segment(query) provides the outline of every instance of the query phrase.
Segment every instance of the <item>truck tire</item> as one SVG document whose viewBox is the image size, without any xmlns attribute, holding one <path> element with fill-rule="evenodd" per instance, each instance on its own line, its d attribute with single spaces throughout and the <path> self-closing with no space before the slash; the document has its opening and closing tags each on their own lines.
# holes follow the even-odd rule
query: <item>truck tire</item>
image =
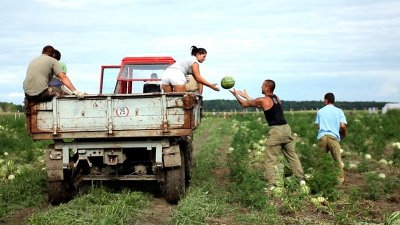
<svg viewBox="0 0 400 225">
<path fill-rule="evenodd" d="M 180 152 L 181 156 L 181 166 L 169 168 L 164 169 L 164 183 L 162 186 L 163 195 L 167 202 L 174 204 L 178 203 L 178 202 L 184 195 L 186 191 L 185 178 L 185 168 L 184 164 L 185 160 L 184 159 L 185 157 L 181 148 Z"/>
<path fill-rule="evenodd" d="M 46 158 L 45 158 L 47 173 L 46 182 L 48 198 L 49 203 L 53 205 L 57 205 L 68 201 L 72 198 L 72 194 L 71 187 L 72 187 L 71 176 L 66 170 L 63 170 L 62 164 L 62 160 L 50 160 L 50 154 L 54 149 L 54 144 L 50 144 L 46 150 Z"/>
<path fill-rule="evenodd" d="M 192 174 L 192 157 L 193 149 L 192 142 L 192 138 L 188 136 L 182 143 L 182 147 L 184 154 L 185 158 L 184 162 L 185 168 L 185 180 L 186 186 L 188 186 L 190 182 Z"/>
<path fill-rule="evenodd" d="M 72 198 L 72 193 L 69 191 L 68 190 L 64 181 L 47 181 L 47 185 L 48 199 L 49 203 L 50 203 L 53 205 L 57 205 L 61 203 L 64 203 L 68 201 Z"/>
</svg>

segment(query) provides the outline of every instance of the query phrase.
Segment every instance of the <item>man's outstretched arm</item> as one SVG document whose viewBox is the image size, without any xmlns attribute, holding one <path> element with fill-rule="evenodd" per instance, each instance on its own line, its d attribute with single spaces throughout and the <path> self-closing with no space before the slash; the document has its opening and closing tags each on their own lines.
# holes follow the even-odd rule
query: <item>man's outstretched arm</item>
<svg viewBox="0 0 400 225">
<path fill-rule="evenodd" d="M 344 123 L 340 123 L 340 128 L 339 132 L 341 139 L 344 139 L 346 136 L 346 124 Z"/>
</svg>

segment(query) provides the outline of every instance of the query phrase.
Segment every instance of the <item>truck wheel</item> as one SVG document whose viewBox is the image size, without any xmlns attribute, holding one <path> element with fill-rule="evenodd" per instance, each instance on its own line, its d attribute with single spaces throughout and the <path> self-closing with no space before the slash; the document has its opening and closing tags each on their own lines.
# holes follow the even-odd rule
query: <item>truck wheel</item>
<svg viewBox="0 0 400 225">
<path fill-rule="evenodd" d="M 51 205 L 56 205 L 69 201 L 72 197 L 72 193 L 69 191 L 68 190 L 64 181 L 47 181 L 47 185 L 48 199 L 49 203 L 53 204 Z"/>
<path fill-rule="evenodd" d="M 72 188 L 71 175 L 69 171 L 63 170 L 62 161 L 61 159 L 55 160 L 50 159 L 50 155 L 54 148 L 54 144 L 50 144 L 46 151 L 46 157 L 45 159 L 47 172 L 46 183 L 47 187 L 48 199 L 49 203 L 54 204 L 52 205 L 57 205 L 61 203 L 69 201 L 72 197 Z"/>
<path fill-rule="evenodd" d="M 166 168 L 164 171 L 165 180 L 163 185 L 162 188 L 165 199 L 170 203 L 176 204 L 184 195 L 186 190 L 185 179 L 185 166 L 184 162 L 185 162 L 184 158 L 185 158 L 182 150 L 182 148 L 180 152 L 181 156 L 181 165 L 183 165 L 178 167 Z"/>
<path fill-rule="evenodd" d="M 182 149 L 183 149 L 185 157 L 184 166 L 185 164 L 185 181 L 186 185 L 189 185 L 191 179 L 192 167 L 192 151 L 193 153 L 192 139 L 191 137 L 187 137 L 183 143 Z"/>
</svg>

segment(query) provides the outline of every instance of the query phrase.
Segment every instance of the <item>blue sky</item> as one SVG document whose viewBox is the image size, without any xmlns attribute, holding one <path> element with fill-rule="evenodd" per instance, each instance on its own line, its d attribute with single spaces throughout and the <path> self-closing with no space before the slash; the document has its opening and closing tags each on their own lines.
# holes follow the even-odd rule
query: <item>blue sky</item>
<svg viewBox="0 0 400 225">
<path fill-rule="evenodd" d="M 333 1 L 305 0 L 301 1 L 275 0 L 238 1 L 212 0 L 195 1 L 131 0 L 108 1 L 94 0 L 26 0 L 23 4 L 18 1 L 5 1 L 0 9 L 0 101 L 22 104 L 23 100 L 22 84 L 29 62 L 41 53 L 43 46 L 50 44 L 61 51 L 63 61 L 68 65 L 68 75 L 78 90 L 98 94 L 100 65 L 119 64 L 121 59 L 126 56 L 171 56 L 178 60 L 190 55 L 190 45 L 207 48 L 207 59 L 200 67 L 203 76 L 211 82 L 219 83 L 223 76 L 228 75 L 235 77 L 237 89 L 246 89 L 252 97 L 260 96 L 261 82 L 265 79 L 275 79 L 277 86 L 275 92 L 282 100 L 321 100 L 326 92 L 334 92 L 338 101 L 377 101 L 400 102 L 400 1 L 390 0 L 339 0 Z M 206 87 L 203 99 L 235 99 L 226 89 L 217 93 Z"/>
</svg>

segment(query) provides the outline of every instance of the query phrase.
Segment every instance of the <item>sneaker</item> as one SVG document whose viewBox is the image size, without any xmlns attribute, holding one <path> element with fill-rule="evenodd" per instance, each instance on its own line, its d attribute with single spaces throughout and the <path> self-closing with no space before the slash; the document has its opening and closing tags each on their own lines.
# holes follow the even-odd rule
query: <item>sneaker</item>
<svg viewBox="0 0 400 225">
<path fill-rule="evenodd" d="M 300 186 L 302 186 L 306 185 L 306 183 L 304 179 L 301 179 L 300 182 Z"/>
</svg>

